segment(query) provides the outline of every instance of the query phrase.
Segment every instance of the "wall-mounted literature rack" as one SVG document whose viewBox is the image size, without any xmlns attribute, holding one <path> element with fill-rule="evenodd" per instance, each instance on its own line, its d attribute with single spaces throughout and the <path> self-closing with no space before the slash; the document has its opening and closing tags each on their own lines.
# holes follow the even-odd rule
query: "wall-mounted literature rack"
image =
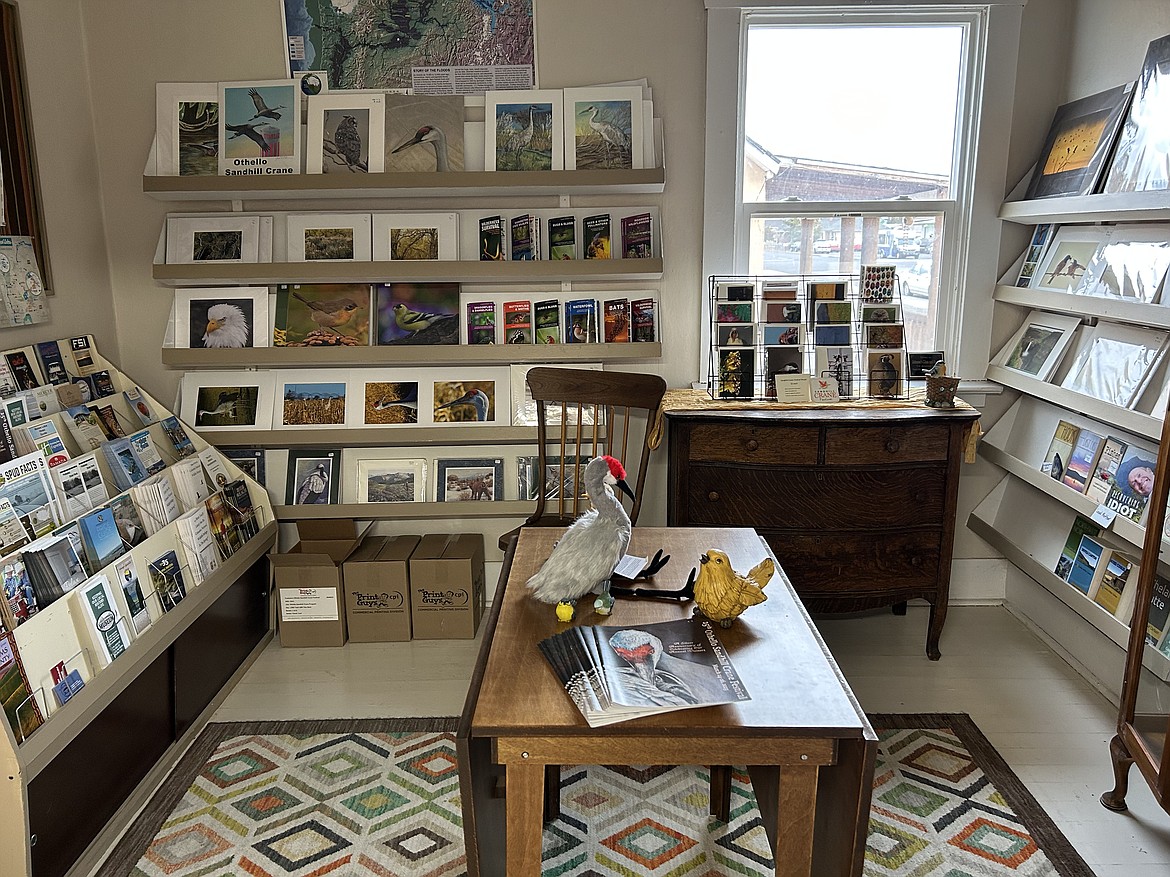
<svg viewBox="0 0 1170 877">
<path fill-rule="evenodd" d="M 1050 223 L 1134 222 L 1170 219 L 1170 208 L 1164 191 L 1137 192 L 1061 197 L 1028 200 L 1006 201 L 1000 206 L 999 219 L 1025 225 Z"/>
</svg>

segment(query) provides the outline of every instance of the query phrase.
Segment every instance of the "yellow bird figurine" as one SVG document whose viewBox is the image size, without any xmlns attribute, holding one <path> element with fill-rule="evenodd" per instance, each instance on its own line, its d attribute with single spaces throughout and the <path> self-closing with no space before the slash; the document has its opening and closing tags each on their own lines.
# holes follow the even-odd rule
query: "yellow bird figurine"
<svg viewBox="0 0 1170 877">
<path fill-rule="evenodd" d="M 724 628 L 730 627 L 736 617 L 749 607 L 764 602 L 767 598 L 763 590 L 774 574 L 774 564 L 771 558 L 766 558 L 758 564 L 745 576 L 738 573 L 733 569 L 727 556 L 724 552 L 712 548 L 699 558 L 701 565 L 694 588 L 694 600 L 697 612 L 717 622 Z"/>
</svg>

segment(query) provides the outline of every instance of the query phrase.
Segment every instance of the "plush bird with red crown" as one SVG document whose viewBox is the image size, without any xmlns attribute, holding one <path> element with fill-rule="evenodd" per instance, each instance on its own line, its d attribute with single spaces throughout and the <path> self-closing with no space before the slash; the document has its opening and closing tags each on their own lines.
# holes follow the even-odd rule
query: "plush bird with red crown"
<svg viewBox="0 0 1170 877">
<path fill-rule="evenodd" d="M 608 589 L 614 568 L 625 554 L 630 541 L 632 528 L 629 516 L 613 492 L 614 487 L 632 498 L 632 492 L 625 481 L 625 471 L 621 462 L 610 456 L 599 456 L 590 461 L 584 470 L 584 485 L 593 507 L 578 517 L 556 544 L 541 569 L 528 580 L 527 587 L 535 599 L 548 604 L 557 604 L 557 617 L 563 621 L 572 620 L 574 601 L 591 592 L 598 594 L 594 610 L 607 615 L 614 601 Z"/>
</svg>

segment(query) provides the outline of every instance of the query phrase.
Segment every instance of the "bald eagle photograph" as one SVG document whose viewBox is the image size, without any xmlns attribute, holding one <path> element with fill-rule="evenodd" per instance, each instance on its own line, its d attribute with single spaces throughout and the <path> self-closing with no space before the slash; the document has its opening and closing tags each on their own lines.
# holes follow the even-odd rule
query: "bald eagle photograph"
<svg viewBox="0 0 1170 877">
<path fill-rule="evenodd" d="M 179 292 L 176 303 L 175 345 L 194 348 L 240 349 L 266 345 L 268 339 L 263 327 L 267 326 L 267 290 L 234 289 L 226 290 L 197 289 Z M 259 338 L 255 331 L 255 326 L 262 326 Z M 223 297 L 222 293 L 227 293 L 229 297 Z"/>
</svg>

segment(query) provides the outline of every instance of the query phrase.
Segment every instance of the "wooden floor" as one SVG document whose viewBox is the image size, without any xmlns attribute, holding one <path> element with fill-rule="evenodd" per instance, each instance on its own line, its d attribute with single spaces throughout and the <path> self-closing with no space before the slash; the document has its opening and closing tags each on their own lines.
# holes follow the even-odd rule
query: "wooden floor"
<svg viewBox="0 0 1170 877">
<path fill-rule="evenodd" d="M 1166 877 L 1170 872 L 1170 817 L 1157 806 L 1137 771 L 1132 770 L 1128 814 L 1113 814 L 1099 806 L 1098 795 L 1113 784 L 1107 746 L 1115 721 L 1115 708 L 1002 607 L 952 607 L 941 643 L 943 660 L 931 663 L 925 656 L 926 610 L 912 607 L 904 618 L 886 613 L 818 621 L 818 626 L 864 708 L 871 712 L 968 712 L 1100 877 Z M 439 716 L 459 714 L 479 641 L 419 641 L 402 644 L 351 644 L 342 649 L 283 650 L 273 642 L 215 714 L 216 721 L 334 717 Z"/>
</svg>

